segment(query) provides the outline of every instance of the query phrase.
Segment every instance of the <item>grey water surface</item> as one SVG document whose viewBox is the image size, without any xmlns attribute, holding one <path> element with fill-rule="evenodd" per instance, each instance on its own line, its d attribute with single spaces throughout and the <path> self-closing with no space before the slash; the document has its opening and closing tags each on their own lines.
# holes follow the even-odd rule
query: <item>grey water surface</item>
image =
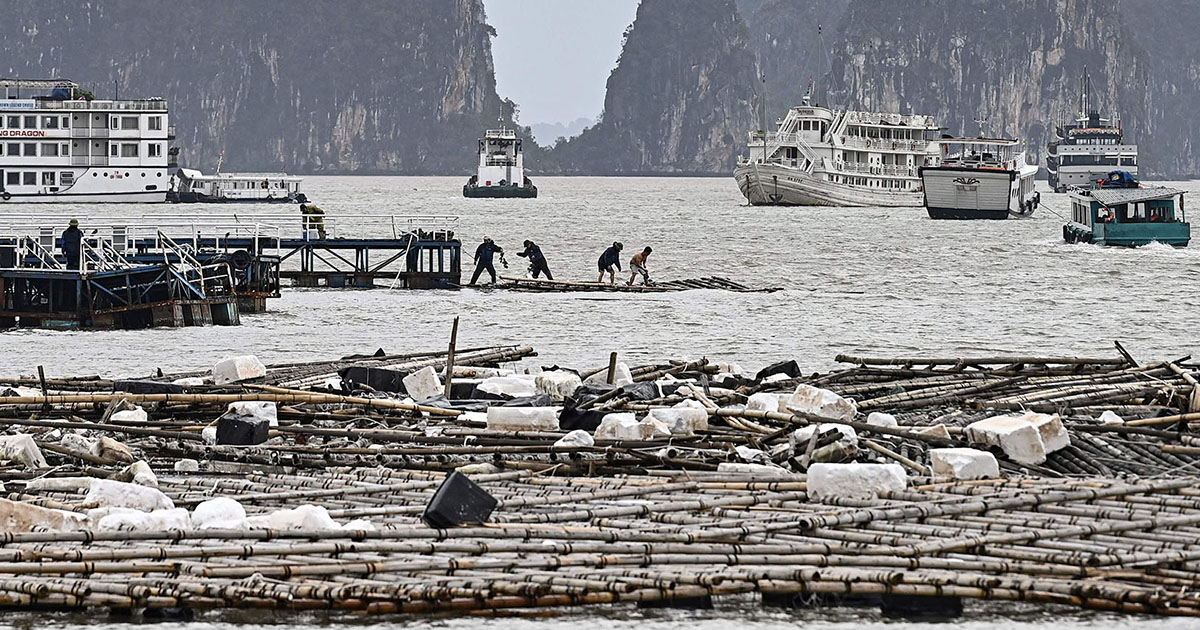
<svg viewBox="0 0 1200 630">
<path fill-rule="evenodd" d="M 265 314 L 244 315 L 242 327 L 70 332 L 30 330 L 0 332 L 2 373 L 31 373 L 41 363 L 52 374 L 127 375 L 206 368 L 227 355 L 250 352 L 267 362 L 301 361 L 376 350 L 396 352 L 444 347 L 454 315 L 461 315 L 460 347 L 505 344 L 533 345 L 540 364 L 600 365 L 613 350 L 629 361 L 705 356 L 753 368 L 790 357 L 810 369 L 830 368 L 837 353 L 891 356 L 1023 354 L 1111 355 L 1117 338 L 1139 358 L 1171 359 L 1200 350 L 1200 340 L 1191 321 L 1197 312 L 1200 250 L 1151 246 L 1130 250 L 1063 244 L 1059 214 L 1066 214 L 1067 196 L 1043 192 L 1044 207 L 1031 220 L 955 222 L 931 221 L 922 209 L 747 207 L 731 178 L 539 178 L 540 198 L 533 200 L 470 200 L 460 197 L 461 177 L 309 177 L 304 188 L 326 211 L 331 227 L 349 233 L 363 213 L 459 215 L 458 233 L 465 243 L 464 283 L 470 275 L 469 253 L 485 234 L 509 250 L 510 274 L 524 274 L 523 260 L 512 255 L 525 237 L 540 243 L 558 279 L 596 280 L 595 258 L 615 239 L 626 244 L 626 257 L 647 244 L 654 247 L 649 270 L 658 280 L 718 275 L 754 286 L 784 288 L 783 292 L 743 294 L 703 290 L 658 295 L 534 294 L 468 290 L 445 291 L 286 289 Z M 257 213 L 296 212 L 291 206 L 172 205 L 5 206 L 10 209 L 71 215 L 174 217 L 237 213 L 239 221 L 251 221 Z"/>
</svg>

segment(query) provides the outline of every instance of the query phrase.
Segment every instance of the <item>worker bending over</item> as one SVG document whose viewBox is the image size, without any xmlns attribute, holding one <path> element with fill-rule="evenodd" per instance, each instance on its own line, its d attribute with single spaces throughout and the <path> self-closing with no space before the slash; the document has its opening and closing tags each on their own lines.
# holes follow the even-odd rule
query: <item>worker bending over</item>
<svg viewBox="0 0 1200 630">
<path fill-rule="evenodd" d="M 597 283 L 602 282 L 605 272 L 609 273 L 610 281 L 610 285 L 615 284 L 615 275 L 614 266 L 616 270 L 622 270 L 620 260 L 620 253 L 623 248 L 623 244 L 619 242 L 614 242 L 611 246 L 604 251 L 598 260 L 598 264 L 599 274 Z"/>
<path fill-rule="evenodd" d="M 533 278 L 538 278 L 540 273 L 544 273 L 547 280 L 553 280 L 553 277 L 547 265 L 546 259 L 541 250 L 532 240 L 525 240 L 523 243 L 525 250 L 517 254 L 530 260 L 530 268 Z"/>
<path fill-rule="evenodd" d="M 327 237 L 323 219 L 324 211 L 314 204 L 301 203 L 300 208 L 302 216 L 303 227 L 307 238 L 307 231 L 314 228 L 318 230 L 319 238 L 324 241 Z"/>
<path fill-rule="evenodd" d="M 642 275 L 642 282 L 643 286 L 650 284 L 646 261 L 648 257 L 652 252 L 652 248 L 648 246 L 632 257 L 630 262 L 631 268 L 631 276 L 626 285 L 632 286 L 635 279 L 639 273 Z"/>
</svg>

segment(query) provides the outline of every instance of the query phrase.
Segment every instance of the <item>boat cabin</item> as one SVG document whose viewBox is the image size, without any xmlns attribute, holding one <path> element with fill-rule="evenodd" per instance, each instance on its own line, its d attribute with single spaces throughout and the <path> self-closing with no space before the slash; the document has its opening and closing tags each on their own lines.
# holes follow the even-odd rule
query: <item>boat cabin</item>
<svg viewBox="0 0 1200 630">
<path fill-rule="evenodd" d="M 1006 170 L 1019 170 L 1020 158 L 1024 156 L 1019 141 L 1010 139 L 974 138 L 942 138 L 936 142 L 941 146 L 942 166 Z"/>
<path fill-rule="evenodd" d="M 1064 226 L 1064 238 L 1069 242 L 1084 242 L 1106 245 L 1133 247 L 1159 242 L 1179 247 L 1187 246 L 1190 236 L 1190 225 L 1185 221 L 1183 197 L 1186 191 L 1163 187 L 1140 188 L 1106 188 L 1092 190 L 1078 190 L 1071 195 L 1072 209 L 1071 222 Z"/>
<path fill-rule="evenodd" d="M 523 185 L 523 153 L 520 140 L 516 135 L 515 131 L 507 129 L 487 130 L 484 137 L 479 140 L 479 165 L 477 177 L 477 186 L 516 186 Z"/>
<path fill-rule="evenodd" d="M 194 202 L 199 201 L 251 202 L 260 201 L 289 202 L 299 200 L 301 194 L 299 190 L 303 178 L 282 173 L 220 173 L 213 175 L 206 175 L 196 170 L 180 168 L 173 182 L 173 188 L 177 193 L 180 201 Z"/>
</svg>

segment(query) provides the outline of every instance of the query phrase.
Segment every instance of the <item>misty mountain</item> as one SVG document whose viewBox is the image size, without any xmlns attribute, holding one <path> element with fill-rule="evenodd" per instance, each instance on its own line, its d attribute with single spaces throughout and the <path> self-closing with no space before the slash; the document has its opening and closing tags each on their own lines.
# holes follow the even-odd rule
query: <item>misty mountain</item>
<svg viewBox="0 0 1200 630">
<path fill-rule="evenodd" d="M 7 0 L 0 28 L 0 71 L 9 76 L 72 78 L 107 99 L 118 86 L 122 98 L 160 96 L 168 100 L 185 164 L 211 170 L 223 149 L 227 169 L 343 173 L 353 172 L 468 173 L 474 168 L 476 138 L 501 115 L 501 100 L 496 92 L 490 40 L 493 31 L 485 20 L 482 0 L 369 0 L 333 3 L 323 0 L 184 0 L 168 3 L 151 0 Z"/>
<path fill-rule="evenodd" d="M 582 117 L 566 123 L 535 123 L 529 126 L 533 136 L 540 145 L 551 146 L 560 138 L 568 139 L 578 135 L 585 129 L 594 124 L 596 120 Z"/>
</svg>

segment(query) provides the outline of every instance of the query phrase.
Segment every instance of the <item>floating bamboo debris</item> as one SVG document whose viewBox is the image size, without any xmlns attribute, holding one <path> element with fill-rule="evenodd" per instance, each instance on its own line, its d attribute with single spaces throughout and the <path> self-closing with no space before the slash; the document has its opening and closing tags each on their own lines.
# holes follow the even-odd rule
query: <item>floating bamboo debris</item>
<svg viewBox="0 0 1200 630">
<path fill-rule="evenodd" d="M 502 276 L 503 283 L 495 287 L 500 289 L 530 292 L 603 292 L 626 293 L 657 293 L 683 291 L 695 289 L 717 290 L 742 293 L 769 293 L 783 290 L 779 287 L 767 288 L 753 288 L 722 277 L 708 277 L 657 282 L 647 285 L 629 285 L 622 283 L 613 284 L 590 282 L 578 282 Z"/>
<path fill-rule="evenodd" d="M 996 357 L 981 359 L 847 357 L 847 369 L 795 378 L 748 379 L 708 360 L 668 361 L 629 367 L 632 383 L 605 391 L 608 367 L 582 371 L 600 381 L 593 393 L 525 402 L 595 412 L 642 413 L 683 404 L 708 412 L 707 429 L 560 445 L 567 430 L 490 430 L 477 411 L 509 401 L 441 397 L 414 403 L 399 394 L 343 388 L 337 373 L 350 366 L 381 367 L 403 373 L 447 366 L 446 352 L 358 357 L 270 366 L 265 377 L 240 384 L 183 386 L 171 393 L 129 393 L 119 381 L 89 377 L 0 379 L 0 389 L 24 388 L 0 399 L 6 434 L 27 436 L 40 453 L 6 447 L 0 474 L 7 496 L 0 512 L 14 524 L 40 505 L 75 526 L 19 525 L 0 533 L 0 606 L 319 609 L 419 613 L 635 602 L 742 594 L 887 594 L 1039 602 L 1135 613 L 1200 616 L 1200 552 L 1195 551 L 1200 512 L 1200 439 L 1187 431 L 1197 421 L 1195 368 L 1182 361 L 1137 365 L 1129 358 Z M 1001 478 L 968 480 L 932 477 L 930 448 L 972 445 L 963 428 L 972 422 L 1021 408 L 1060 412 L 1071 442 L 1034 466 L 1000 458 Z M 809 498 L 806 471 L 815 462 L 898 462 L 909 474 L 907 489 L 867 498 Z M 462 470 L 499 502 L 488 523 L 436 530 L 419 518 L 447 471 Z M 107 510 L 88 490 L 97 478 L 153 486 L 189 519 L 167 526 Z M 265 442 L 247 446 L 218 444 L 205 432 L 232 402 L 274 402 L 278 417 Z M 854 420 L 819 418 L 793 408 L 746 408 L 749 396 L 761 392 L 789 393 L 800 384 L 813 384 L 858 401 Z M 456 350 L 453 365 L 498 368 L 532 355 L 532 348 L 512 346 Z M 197 506 L 215 498 L 235 499 L 246 514 L 200 528 Z M 1104 424 L 1080 411 L 1120 411 L 1126 422 Z M 871 410 L 894 413 L 895 427 L 867 422 Z M 860 448 L 847 447 L 834 423 L 854 428 Z M 148 419 L 128 420 L 118 412 L 141 406 Z M 797 440 L 792 432 L 817 421 L 809 439 Z"/>
</svg>

